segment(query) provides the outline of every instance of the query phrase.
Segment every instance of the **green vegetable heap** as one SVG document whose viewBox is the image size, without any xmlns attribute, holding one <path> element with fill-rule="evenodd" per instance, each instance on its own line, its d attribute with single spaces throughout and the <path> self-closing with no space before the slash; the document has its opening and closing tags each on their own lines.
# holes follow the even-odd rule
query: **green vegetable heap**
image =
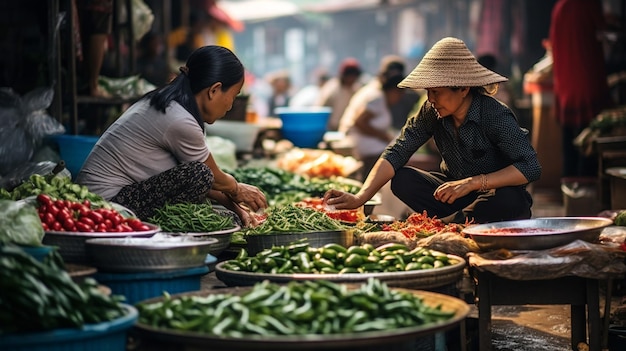
<svg viewBox="0 0 626 351">
<path fill-rule="evenodd" d="M 337 189 L 352 193 L 356 193 L 360 190 L 360 186 L 350 183 L 339 177 L 324 178 L 320 177 L 308 177 L 284 170 L 270 167 L 242 167 L 231 172 L 234 177 L 240 182 L 249 184 L 253 184 L 263 191 L 267 197 L 270 205 L 275 206 L 287 204 L 302 200 L 307 197 L 316 197 L 321 196 L 329 189 Z"/>
<path fill-rule="evenodd" d="M 223 216 L 215 212 L 210 203 L 195 204 L 191 203 L 179 203 L 177 204 L 168 204 L 156 210 L 154 216 L 149 219 L 150 222 L 161 227 L 162 231 L 174 233 L 185 233 L 189 232 L 198 233 L 211 232 L 235 227 L 232 217 Z"/>
<path fill-rule="evenodd" d="M 272 207 L 267 210 L 267 217 L 263 223 L 256 227 L 252 228 L 247 228 L 243 231 L 244 235 L 260 235 L 274 233 L 297 233 L 327 231 L 346 230 L 352 228 L 343 224 L 339 221 L 328 217 L 325 213 L 309 208 L 298 207 L 291 204 L 278 207 Z"/>
<path fill-rule="evenodd" d="M 139 322 L 153 327 L 196 332 L 238 338 L 248 335 L 270 336 L 275 335 L 323 335 L 355 333 L 373 331 L 393 330 L 400 328 L 421 326 L 448 320 L 455 315 L 455 311 L 444 311 L 441 306 L 433 307 L 424 304 L 422 298 L 409 292 L 389 289 L 386 285 L 375 279 L 371 279 L 356 289 L 349 289 L 345 286 L 322 280 L 300 282 L 292 281 L 285 285 L 279 285 L 266 281 L 257 284 L 249 291 L 241 296 L 229 294 L 216 294 L 205 296 L 182 296 L 174 299 L 168 295 L 161 301 L 153 303 L 141 303 L 137 306 L 140 314 Z"/>
<path fill-rule="evenodd" d="M 42 331 L 63 328 L 79 328 L 85 324 L 98 323 L 115 319 L 122 316 L 126 313 L 123 305 L 119 303 L 122 297 L 106 295 L 99 290 L 95 280 L 87 278 L 82 285 L 77 285 L 66 271 L 62 269 L 63 262 L 58 252 L 54 251 L 41 263 L 15 246 L 0 246 L 0 334 L 20 332 L 29 332 Z"/>
<path fill-rule="evenodd" d="M 70 177 L 34 174 L 10 192 L 5 189 L 0 189 L 0 199 L 18 200 L 41 194 L 46 194 L 55 199 L 66 200 L 74 202 L 82 202 L 85 200 L 89 200 L 93 206 L 98 208 L 103 207 L 108 208 L 111 206 L 102 197 L 89 191 L 87 187 L 72 182 Z"/>
<path fill-rule="evenodd" d="M 247 252 L 242 249 L 237 257 L 224 263 L 223 268 L 234 271 L 242 271 L 259 273 L 278 274 L 308 273 L 315 274 L 334 274 L 412 271 L 445 267 L 458 263 L 458 261 L 441 252 L 420 247 L 410 250 L 404 245 L 391 243 L 375 248 L 370 244 L 346 248 L 337 244 L 327 244 L 320 248 L 312 248 L 307 242 L 297 242 L 286 246 L 275 246 L 270 249 L 263 250 L 253 257 L 248 257 Z"/>
</svg>

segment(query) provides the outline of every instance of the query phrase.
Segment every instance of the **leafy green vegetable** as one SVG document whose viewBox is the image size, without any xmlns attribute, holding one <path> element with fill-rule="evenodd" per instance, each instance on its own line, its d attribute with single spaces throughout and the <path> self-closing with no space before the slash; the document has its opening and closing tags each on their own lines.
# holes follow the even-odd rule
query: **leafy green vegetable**
<svg viewBox="0 0 626 351">
<path fill-rule="evenodd" d="M 44 235 L 44 231 L 36 209 L 35 207 L 22 201 L 0 200 L 0 244 L 7 244 L 11 243 L 19 245 L 40 246 Z"/>
</svg>

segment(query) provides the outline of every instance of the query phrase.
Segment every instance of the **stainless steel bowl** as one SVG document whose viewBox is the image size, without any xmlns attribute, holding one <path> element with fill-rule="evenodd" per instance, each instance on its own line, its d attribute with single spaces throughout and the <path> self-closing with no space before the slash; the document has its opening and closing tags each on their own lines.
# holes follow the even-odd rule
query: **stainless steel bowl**
<svg viewBox="0 0 626 351">
<path fill-rule="evenodd" d="M 92 263 L 99 271 L 122 272 L 142 272 L 172 270 L 199 267 L 204 266 L 211 247 L 219 241 L 214 238 L 199 239 L 182 237 L 174 237 L 162 235 L 156 235 L 151 238 L 114 238 L 92 239 L 86 241 L 86 249 Z"/>
<path fill-rule="evenodd" d="M 233 337 L 153 327 L 143 323 L 136 323 L 134 331 L 142 345 L 155 348 L 195 350 L 213 350 L 217 351 L 236 350 L 246 351 L 259 350 L 363 350 L 382 349 L 406 350 L 415 349 L 418 338 L 429 336 L 450 329 L 459 324 L 466 318 L 470 311 L 469 305 L 458 298 L 434 292 L 393 288 L 395 290 L 402 290 L 420 297 L 424 304 L 431 306 L 440 306 L 443 311 L 455 312 L 454 316 L 445 322 L 431 323 L 420 326 L 368 332 L 322 335 L 290 335 L 286 336 L 272 335 L 246 335 L 238 337 Z M 235 288 L 222 288 L 213 290 L 180 294 L 173 296 L 206 296 L 218 294 L 242 294 L 249 291 L 250 287 L 239 287 Z M 143 301 L 141 303 L 151 303 L 164 300 L 160 297 Z"/>
<path fill-rule="evenodd" d="M 152 224 L 146 223 L 151 229 L 147 231 L 139 232 L 76 232 L 54 231 L 46 231 L 42 243 L 46 245 L 58 247 L 58 251 L 66 263 L 87 264 L 91 263 L 89 258 L 86 254 L 85 243 L 88 239 L 105 238 L 143 237 L 150 237 L 156 234 L 161 229 L 157 226 Z"/>
<path fill-rule="evenodd" d="M 347 248 L 354 244 L 354 234 L 352 230 L 338 230 L 336 231 L 326 231 L 299 233 L 276 233 L 253 235 L 246 236 L 247 250 L 249 255 L 255 255 L 263 250 L 276 246 L 284 246 L 299 240 L 305 240 L 309 243 L 311 247 L 317 248 L 330 243 L 336 243 Z"/>
<path fill-rule="evenodd" d="M 545 217 L 534 219 L 498 222 L 468 226 L 462 230 L 462 233 L 472 238 L 482 250 L 508 249 L 513 250 L 542 250 L 565 245 L 575 240 L 582 240 L 595 243 L 604 228 L 613 224 L 611 219 L 599 217 Z"/>
<path fill-rule="evenodd" d="M 179 236 L 192 237 L 198 239 L 207 239 L 212 238 L 217 239 L 217 243 L 216 243 L 211 247 L 210 254 L 217 257 L 230 246 L 232 234 L 242 229 L 237 224 L 235 227 L 227 229 L 217 231 L 209 232 L 197 232 L 175 233 L 166 233 L 169 235 L 175 236 Z"/>
<path fill-rule="evenodd" d="M 218 263 L 215 269 L 216 277 L 228 286 L 250 286 L 262 281 L 266 280 L 277 283 L 286 283 L 293 280 L 299 281 L 306 280 L 316 280 L 320 279 L 327 280 L 337 283 L 364 283 L 370 278 L 375 278 L 385 283 L 391 287 L 415 289 L 431 289 L 444 287 L 456 283 L 462 279 L 464 268 L 466 264 L 464 259 L 458 256 L 448 254 L 449 258 L 458 261 L 450 266 L 438 268 L 410 271 L 396 272 L 362 273 L 340 274 L 307 274 L 303 273 L 291 274 L 280 274 L 258 273 L 238 271 L 232 271 L 224 268 L 224 262 Z"/>
</svg>

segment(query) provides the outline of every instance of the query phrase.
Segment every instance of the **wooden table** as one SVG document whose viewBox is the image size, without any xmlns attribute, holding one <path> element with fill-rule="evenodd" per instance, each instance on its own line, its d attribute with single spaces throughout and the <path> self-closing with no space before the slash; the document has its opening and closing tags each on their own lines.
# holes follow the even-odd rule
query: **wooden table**
<svg viewBox="0 0 626 351">
<path fill-rule="evenodd" d="M 578 350 L 577 346 L 579 342 L 589 343 L 590 351 L 600 351 L 602 342 L 600 309 L 599 304 L 599 280 L 570 276 L 546 280 L 515 280 L 499 277 L 490 272 L 473 269 L 473 274 L 477 282 L 477 292 L 479 319 L 479 351 L 486 351 L 491 350 L 491 307 L 495 305 L 519 305 L 536 304 L 540 305 L 567 304 L 571 306 L 571 342 L 572 350 Z M 587 340 L 587 331 L 589 336 Z"/>
</svg>

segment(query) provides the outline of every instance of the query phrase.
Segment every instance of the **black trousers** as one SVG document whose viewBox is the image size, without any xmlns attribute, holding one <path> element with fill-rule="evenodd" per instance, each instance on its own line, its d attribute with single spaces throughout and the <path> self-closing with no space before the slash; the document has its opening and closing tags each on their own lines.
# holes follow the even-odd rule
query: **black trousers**
<svg viewBox="0 0 626 351">
<path fill-rule="evenodd" d="M 453 204 L 444 203 L 435 199 L 433 195 L 436 189 L 449 179 L 442 173 L 425 171 L 412 167 L 405 167 L 398 170 L 391 182 L 391 190 L 396 196 L 414 211 L 421 213 L 425 210 L 429 217 L 437 217 L 448 223 L 464 223 L 469 220 L 478 223 L 485 223 L 510 220 L 527 219 L 531 217 L 532 197 L 523 186 L 506 187 L 495 189 L 485 193 L 473 192 L 456 200 Z"/>
</svg>

